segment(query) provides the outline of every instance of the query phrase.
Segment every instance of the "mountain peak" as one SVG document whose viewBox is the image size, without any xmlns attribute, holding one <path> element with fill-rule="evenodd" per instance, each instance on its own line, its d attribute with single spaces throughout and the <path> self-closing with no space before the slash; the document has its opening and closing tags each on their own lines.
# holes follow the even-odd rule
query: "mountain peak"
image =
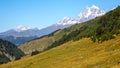
<svg viewBox="0 0 120 68">
<path fill-rule="evenodd" d="M 100 8 L 94 5 L 90 6 L 92 7 L 87 7 L 89 6 L 85 7 L 85 9 L 81 12 L 80 13 L 77 18 L 74 19 L 74 18 L 69 17 L 65 17 L 60 21 L 55 25 L 64 25 L 62 26 L 68 25 L 72 25 L 80 22 L 84 22 L 92 19 L 98 16 L 100 16 L 104 14 L 105 12 L 101 10 L 100 9 Z"/>
<path fill-rule="evenodd" d="M 32 28 L 28 27 L 20 25 L 21 26 L 18 26 L 15 30 L 19 32 L 24 31 Z"/>
<path fill-rule="evenodd" d="M 64 20 L 68 20 L 72 18 L 65 16 L 63 19 Z"/>
<path fill-rule="evenodd" d="M 92 7 L 87 7 L 81 12 L 80 13 L 78 16 L 78 19 L 77 20 L 81 21 L 79 22 L 84 22 L 94 18 L 98 16 L 100 16 L 104 14 L 105 12 L 104 11 L 99 9 L 100 8 L 94 5 L 90 6 Z"/>
<path fill-rule="evenodd" d="M 40 30 L 40 28 L 33 28 L 25 26 L 20 25 L 20 27 L 19 25 L 16 29 L 12 29 L 18 32 L 20 32 L 30 30 Z"/>
<path fill-rule="evenodd" d="M 92 5 L 91 8 L 95 9 L 99 9 L 99 7 L 95 5 Z"/>
<path fill-rule="evenodd" d="M 74 19 L 70 17 L 65 17 L 58 23 L 56 24 L 59 25 L 69 25 L 77 23 L 78 22 Z"/>
</svg>

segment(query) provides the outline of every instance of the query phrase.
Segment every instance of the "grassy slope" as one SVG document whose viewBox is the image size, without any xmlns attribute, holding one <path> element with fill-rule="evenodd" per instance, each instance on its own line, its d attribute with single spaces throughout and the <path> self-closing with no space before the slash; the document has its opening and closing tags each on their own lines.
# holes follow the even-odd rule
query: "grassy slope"
<svg viewBox="0 0 120 68">
<path fill-rule="evenodd" d="M 53 37 L 44 37 L 44 38 L 37 40 L 36 40 L 29 42 L 26 43 L 21 46 L 19 46 L 20 49 L 26 53 L 24 54 L 28 54 L 31 53 L 31 52 L 36 50 L 41 51 L 48 47 L 49 45 L 53 43 L 54 39 Z M 40 45 L 40 43 L 41 43 L 41 44 Z"/>
<path fill-rule="evenodd" d="M 24 52 L 26 53 L 24 54 L 29 54 L 34 51 L 36 50 L 41 51 L 46 50 L 44 49 L 48 49 L 46 48 L 51 45 L 53 42 L 58 40 L 62 38 L 63 36 L 64 35 L 69 34 L 69 33 L 78 29 L 81 28 L 82 24 L 76 24 L 76 25 L 66 28 L 62 30 L 59 30 L 50 35 L 45 36 L 31 41 L 29 42 L 27 42 L 19 46 L 20 49 Z"/>
<path fill-rule="evenodd" d="M 72 41 L 66 43 L 62 45 L 51 49 L 47 51 L 41 53 L 37 55 L 30 57 L 24 58 L 20 60 L 12 62 L 6 64 L 0 65 L 0 68 L 111 68 L 109 67 L 114 68 L 120 68 L 120 36 L 117 37 L 117 38 L 107 41 L 104 42 L 100 44 L 96 43 L 94 43 L 88 38 L 84 38 L 80 40 L 74 42 Z"/>
</svg>

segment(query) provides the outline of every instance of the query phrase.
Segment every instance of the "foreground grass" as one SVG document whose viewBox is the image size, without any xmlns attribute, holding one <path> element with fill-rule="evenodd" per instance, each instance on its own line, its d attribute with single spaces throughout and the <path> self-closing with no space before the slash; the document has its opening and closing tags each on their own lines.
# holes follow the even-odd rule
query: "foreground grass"
<svg viewBox="0 0 120 68">
<path fill-rule="evenodd" d="M 104 42 L 100 44 L 96 43 L 93 43 L 89 38 L 85 38 L 78 41 L 72 42 L 74 41 L 71 41 L 60 46 L 56 47 L 44 52 L 34 56 L 27 57 L 17 61 L 10 62 L 6 64 L 0 65 L 0 68 L 120 68 L 120 36 L 117 37 L 117 38 L 107 41 Z"/>
</svg>

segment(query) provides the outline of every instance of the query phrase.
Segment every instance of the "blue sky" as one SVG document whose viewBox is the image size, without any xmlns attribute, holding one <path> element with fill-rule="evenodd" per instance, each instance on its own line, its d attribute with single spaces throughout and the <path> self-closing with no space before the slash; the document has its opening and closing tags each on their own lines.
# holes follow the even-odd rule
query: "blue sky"
<svg viewBox="0 0 120 68">
<path fill-rule="evenodd" d="M 64 17 L 66 16 L 75 18 L 86 6 L 90 6 L 95 5 L 99 7 L 101 9 L 107 11 L 114 8 L 115 7 L 119 5 L 120 5 L 120 1 L 118 0 L 0 0 L 0 32 L 2 32 L 12 28 L 16 28 L 17 26 L 22 25 L 30 27 L 36 27 L 40 28 L 49 26 L 58 22 Z"/>
</svg>

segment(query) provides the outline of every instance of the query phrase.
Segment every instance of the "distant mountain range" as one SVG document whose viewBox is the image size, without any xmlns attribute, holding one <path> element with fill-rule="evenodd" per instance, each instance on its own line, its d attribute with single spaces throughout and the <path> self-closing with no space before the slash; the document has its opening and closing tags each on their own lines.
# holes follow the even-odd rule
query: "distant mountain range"
<svg viewBox="0 0 120 68">
<path fill-rule="evenodd" d="M 95 17 L 100 16 L 104 14 L 105 14 L 105 12 L 97 7 L 97 6 L 94 5 L 90 7 L 86 7 L 82 12 L 80 12 L 76 18 L 65 17 L 60 21 L 57 23 L 45 28 L 40 29 L 36 28 L 32 28 L 24 26 L 20 26 L 15 29 L 11 29 L 7 31 L 0 33 L 0 35 L 1 35 L 4 36 L 2 35 L 9 37 L 7 36 L 21 37 L 29 37 L 34 36 L 41 37 L 41 36 L 49 34 L 59 29 L 62 29 L 78 23 L 84 22 L 95 18 Z M 10 41 L 12 40 L 7 39 Z M 28 41 L 31 39 L 27 40 Z"/>
<path fill-rule="evenodd" d="M 84 22 L 94 18 L 98 16 L 100 16 L 104 14 L 105 12 L 99 9 L 97 6 L 93 5 L 92 7 L 87 7 L 81 12 L 80 13 L 77 18 L 74 19 L 69 17 L 65 17 L 60 21 L 57 23 L 45 28 L 41 29 L 35 28 L 31 28 L 24 26 L 20 26 L 15 29 L 11 29 L 7 31 L 0 33 L 0 35 L 11 36 L 38 36 L 38 37 L 54 32 L 56 30 L 64 28 L 72 25 L 78 23 Z"/>
</svg>

